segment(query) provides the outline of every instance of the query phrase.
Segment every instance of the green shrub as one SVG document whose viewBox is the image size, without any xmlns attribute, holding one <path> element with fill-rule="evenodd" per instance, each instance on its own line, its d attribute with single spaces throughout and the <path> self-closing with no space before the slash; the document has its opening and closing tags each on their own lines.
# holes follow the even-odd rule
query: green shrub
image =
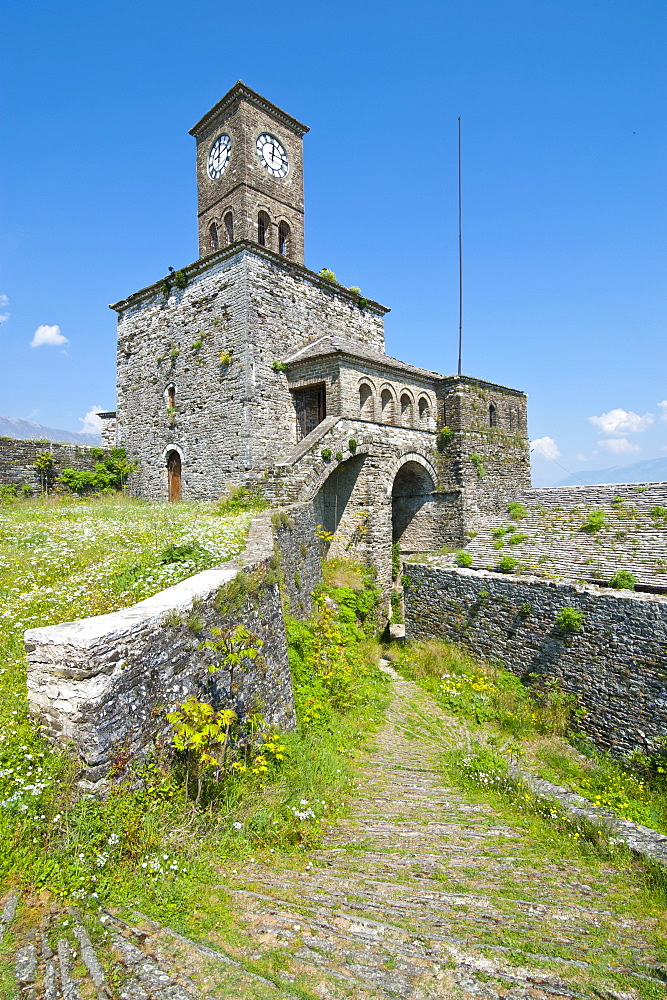
<svg viewBox="0 0 667 1000">
<path fill-rule="evenodd" d="M 324 278 L 329 281 L 333 283 L 338 283 L 335 273 L 331 270 L 327 268 L 323 268 L 319 273 Z"/>
<path fill-rule="evenodd" d="M 188 278 L 186 274 L 183 270 L 177 270 L 173 276 L 174 283 L 178 289 L 183 289 L 187 286 L 188 282 Z"/>
<path fill-rule="evenodd" d="M 264 510 L 269 506 L 268 502 L 262 494 L 257 490 L 252 490 L 245 487 L 238 487 L 229 494 L 221 499 L 215 511 L 221 515 L 235 514 L 248 511 L 252 512 Z"/>
<path fill-rule="evenodd" d="M 657 505 L 652 507 L 650 511 L 651 516 L 656 517 L 667 517 L 667 508 L 661 505 Z"/>
<path fill-rule="evenodd" d="M 343 459 L 343 455 L 341 451 L 337 451 L 335 455 L 336 460 L 340 463 Z"/>
<path fill-rule="evenodd" d="M 354 439 L 349 439 L 348 444 L 349 451 L 353 454 L 356 453 L 357 447 L 357 441 Z"/>
<path fill-rule="evenodd" d="M 455 553 L 454 561 L 458 566 L 463 567 L 469 567 L 473 564 L 473 559 L 471 553 L 465 550 L 460 550 Z"/>
<path fill-rule="evenodd" d="M 500 527 L 495 529 L 492 533 L 492 537 L 496 539 L 502 538 L 505 534 L 510 533 L 515 531 L 514 525 L 509 527 Z"/>
<path fill-rule="evenodd" d="M 583 626 L 585 618 L 584 612 L 570 607 L 563 607 L 557 614 L 555 619 L 557 627 L 565 632 L 575 633 L 581 630 Z"/>
<path fill-rule="evenodd" d="M 499 539 L 493 543 L 493 549 L 496 550 L 500 550 L 504 548 L 504 543 L 502 539 Z"/>
<path fill-rule="evenodd" d="M 321 450 L 321 455 L 322 459 L 326 462 L 330 461 L 332 456 L 332 452 L 330 448 L 325 448 Z"/>
<path fill-rule="evenodd" d="M 128 475 L 136 468 L 136 464 L 129 462 L 124 448 L 112 449 L 105 461 L 96 463 L 94 470 L 76 470 L 69 468 L 63 469 L 57 481 L 61 483 L 71 491 L 80 495 L 104 491 L 123 489 L 127 481 Z"/>
<path fill-rule="evenodd" d="M 507 512 L 513 520 L 518 521 L 528 516 L 528 509 L 522 504 L 518 502 L 511 502 L 507 508 Z"/>
<path fill-rule="evenodd" d="M 612 500 L 612 505 L 615 507 L 619 507 L 623 505 L 624 501 L 624 499 L 620 496 L 616 495 Z"/>
<path fill-rule="evenodd" d="M 160 554 L 159 561 L 163 564 L 169 564 L 189 561 L 200 564 L 204 562 L 212 562 L 212 557 L 208 550 L 203 547 L 198 541 L 194 540 L 179 544 L 172 543 L 165 547 Z"/>
<path fill-rule="evenodd" d="M 516 545 L 521 543 L 528 539 L 528 535 L 524 533 L 517 533 L 512 535 L 508 539 L 508 544 L 512 545 Z"/>
<path fill-rule="evenodd" d="M 600 509 L 592 510 L 588 517 L 581 526 L 581 531 L 590 534 L 596 533 L 606 526 L 606 519 L 604 511 Z"/>
<path fill-rule="evenodd" d="M 518 560 L 514 557 L 510 556 L 505 556 L 500 559 L 497 565 L 497 569 L 501 572 L 509 573 L 514 571 L 514 570 L 518 564 Z"/>
<path fill-rule="evenodd" d="M 0 486 L 0 501 L 5 500 L 11 500 L 16 498 L 18 494 L 18 488 L 13 484 L 4 484 Z"/>
<path fill-rule="evenodd" d="M 633 573 L 625 570 L 618 570 L 609 581 L 609 587 L 617 589 L 635 590 L 636 578 Z"/>
<path fill-rule="evenodd" d="M 272 370 L 279 372 L 286 370 L 287 364 L 279 360 L 273 360 L 272 365 Z"/>
</svg>

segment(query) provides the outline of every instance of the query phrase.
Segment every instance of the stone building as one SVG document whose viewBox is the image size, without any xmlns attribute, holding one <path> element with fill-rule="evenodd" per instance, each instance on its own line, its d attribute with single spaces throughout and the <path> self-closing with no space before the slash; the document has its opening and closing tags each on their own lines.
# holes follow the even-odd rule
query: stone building
<svg viewBox="0 0 667 1000">
<path fill-rule="evenodd" d="M 115 439 L 137 463 L 132 489 L 150 500 L 214 500 L 234 485 L 260 487 L 276 503 L 312 499 L 320 522 L 333 536 L 333 552 L 365 555 L 376 563 L 384 586 L 390 581 L 390 542 L 397 537 L 404 549 L 424 551 L 461 543 L 481 517 L 497 511 L 530 483 L 524 393 L 469 377 L 445 377 L 386 356 L 383 325 L 385 307 L 305 267 L 302 144 L 307 128 L 240 82 L 191 130 L 197 142 L 199 259 L 181 271 L 111 306 L 118 314 L 117 411 L 104 416 L 115 423 Z"/>
</svg>

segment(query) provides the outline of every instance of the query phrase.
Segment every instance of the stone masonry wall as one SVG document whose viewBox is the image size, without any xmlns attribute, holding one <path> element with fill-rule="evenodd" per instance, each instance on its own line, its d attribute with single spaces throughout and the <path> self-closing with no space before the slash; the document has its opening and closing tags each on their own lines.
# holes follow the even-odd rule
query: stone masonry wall
<svg viewBox="0 0 667 1000">
<path fill-rule="evenodd" d="M 170 449 L 180 452 L 182 463 L 182 494 L 184 500 L 215 500 L 232 485 L 257 481 L 278 455 L 296 443 L 296 414 L 284 373 L 273 370 L 272 363 L 330 331 L 383 350 L 383 308 L 372 304 L 360 311 L 353 295 L 301 267 L 257 247 L 240 245 L 188 268 L 189 284 L 182 290 L 174 288 L 167 298 L 156 285 L 113 307 L 119 312 L 117 440 L 140 465 L 130 484 L 145 499 L 167 499 L 166 456 Z M 173 389 L 173 409 L 168 401 Z"/>
<path fill-rule="evenodd" d="M 164 713 L 193 695 L 219 706 L 233 704 L 237 711 L 261 710 L 270 726 L 290 728 L 296 723 L 279 591 L 272 569 L 274 558 L 270 520 L 265 514 L 254 520 L 244 556 L 219 568 L 207 570 L 128 609 L 93 618 L 29 630 L 24 634 L 28 656 L 28 694 L 30 707 L 54 739 L 72 744 L 82 760 L 82 783 L 91 787 L 105 779 L 119 749 L 138 755 L 165 731 Z M 210 626 L 240 623 L 264 641 L 260 656 L 247 671 L 236 671 L 231 692 L 229 671 L 223 667 L 211 675 L 206 665 L 216 661 L 216 653 L 199 649 L 202 641 L 210 636 Z M 248 573 L 252 589 L 241 609 L 234 609 L 224 595 L 216 608 L 216 595 L 242 571 Z"/>
<path fill-rule="evenodd" d="M 410 639 L 439 638 L 461 643 L 480 656 L 497 658 L 518 677 L 535 674 L 559 680 L 564 690 L 576 695 L 587 714 L 579 725 L 601 747 L 619 755 L 639 748 L 649 752 L 667 733 L 667 598 L 541 579 L 408 563 L 403 567 L 410 581 L 405 590 L 406 637 Z M 556 615 L 564 606 L 583 611 L 585 617 L 582 631 L 568 634 L 556 626 Z"/>
<path fill-rule="evenodd" d="M 620 570 L 632 571 L 640 585 L 667 592 L 667 483 L 645 483 L 531 489 L 514 497 L 526 508 L 519 522 L 512 522 L 506 510 L 486 520 L 468 546 L 475 568 L 493 569 L 501 557 L 509 554 L 518 559 L 521 573 L 605 582 Z M 592 511 L 601 511 L 605 517 L 602 527 L 594 532 L 587 532 L 583 527 Z M 514 543 L 510 541 L 512 533 L 498 534 L 501 530 L 514 523 Z"/>
<path fill-rule="evenodd" d="M 505 510 L 507 504 L 530 485 L 530 465 L 526 418 L 526 397 L 522 392 L 468 377 L 445 379 L 438 387 L 440 427 L 448 427 L 454 434 L 442 448 L 439 465 L 442 487 L 462 488 L 466 532 L 479 531 L 487 518 Z"/>
<path fill-rule="evenodd" d="M 93 470 L 97 460 L 91 453 L 91 448 L 87 446 L 46 441 L 26 440 L 0 437 L 0 486 L 10 484 L 19 487 L 27 483 L 34 492 L 39 492 L 42 487 L 39 473 L 35 468 L 35 463 L 39 454 L 47 452 L 53 456 L 54 475 L 57 476 L 65 468 L 73 468 L 77 470 Z"/>
<path fill-rule="evenodd" d="M 320 543 L 316 533 L 318 523 L 312 502 L 306 502 L 301 504 L 285 507 L 271 515 L 276 543 L 279 553 L 283 585 L 288 601 L 289 613 L 300 620 L 308 617 L 312 609 L 311 591 L 322 581 L 322 563 Z"/>
</svg>

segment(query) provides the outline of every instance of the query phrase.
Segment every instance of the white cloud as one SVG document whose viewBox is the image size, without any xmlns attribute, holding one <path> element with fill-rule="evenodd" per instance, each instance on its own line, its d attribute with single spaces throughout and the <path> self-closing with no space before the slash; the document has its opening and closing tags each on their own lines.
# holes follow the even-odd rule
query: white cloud
<svg viewBox="0 0 667 1000">
<path fill-rule="evenodd" d="M 654 414 L 648 413 L 641 416 L 633 412 L 617 408 L 597 416 L 592 416 L 587 419 L 596 426 L 605 434 L 613 434 L 634 433 L 643 431 L 654 422 Z"/>
<path fill-rule="evenodd" d="M 662 409 L 661 418 L 663 420 L 667 420 L 667 400 L 663 400 L 656 405 Z"/>
<path fill-rule="evenodd" d="M 555 459 L 560 457 L 561 453 L 553 438 L 546 436 L 535 440 L 530 443 L 531 450 L 541 457 L 549 459 Z"/>
<path fill-rule="evenodd" d="M 0 308 L 8 306 L 9 302 L 8 296 L 5 294 L 0 294 Z M 9 320 L 10 314 L 9 312 L 0 313 L 0 324 L 1 324 Z"/>
<path fill-rule="evenodd" d="M 85 433 L 96 434 L 100 433 L 102 426 L 102 422 L 98 414 L 99 412 L 103 412 L 101 407 L 97 406 L 93 406 L 85 415 L 83 418 L 78 418 L 82 423 L 83 425 L 80 429 L 79 433 Z"/>
<path fill-rule="evenodd" d="M 69 343 L 68 339 L 61 334 L 59 325 L 40 325 L 37 329 L 29 345 L 34 348 L 45 345 L 58 346 Z"/>
<path fill-rule="evenodd" d="M 596 442 L 599 447 L 615 454 L 625 454 L 637 452 L 641 450 L 640 446 L 629 441 L 625 438 L 612 438 Z"/>
</svg>

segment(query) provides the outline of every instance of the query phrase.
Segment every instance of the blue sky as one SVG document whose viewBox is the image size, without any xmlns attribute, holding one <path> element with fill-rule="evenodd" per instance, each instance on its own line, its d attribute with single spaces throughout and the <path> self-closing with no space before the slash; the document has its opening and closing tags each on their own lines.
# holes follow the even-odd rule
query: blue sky
<svg viewBox="0 0 667 1000">
<path fill-rule="evenodd" d="M 114 408 L 115 316 L 106 306 L 197 257 L 194 143 L 187 130 L 240 78 L 312 128 L 305 140 L 306 264 L 317 271 L 324 266 L 392 309 L 386 323 L 388 353 L 450 375 L 456 368 L 458 313 L 456 154 L 457 116 L 462 116 L 464 148 L 464 372 L 528 391 L 536 484 L 556 482 L 569 471 L 623 464 L 667 454 L 665 299 L 665 3 L 646 0 L 523 2 L 304 3 L 96 2 L 5 0 L 3 16 L 0 265 L 0 358 L 4 374 L 0 413 L 78 431 L 91 407 Z M 540 455 L 552 451 L 560 466 Z"/>
</svg>

